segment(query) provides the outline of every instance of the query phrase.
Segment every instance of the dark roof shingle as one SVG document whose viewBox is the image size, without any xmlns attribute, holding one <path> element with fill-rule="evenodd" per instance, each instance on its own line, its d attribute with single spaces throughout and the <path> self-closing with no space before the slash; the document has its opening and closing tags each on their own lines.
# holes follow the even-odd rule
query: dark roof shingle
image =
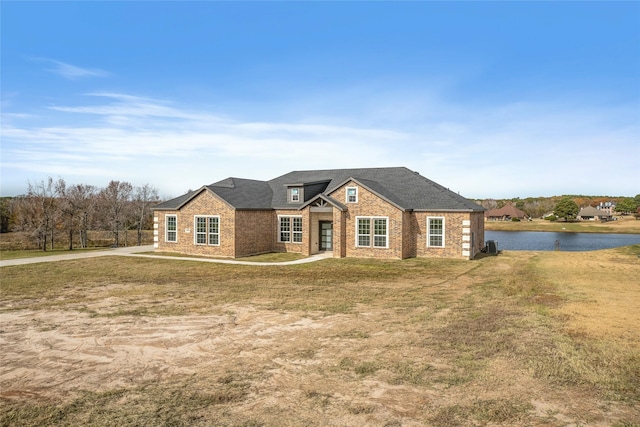
<svg viewBox="0 0 640 427">
<path fill-rule="evenodd" d="M 309 185 L 309 189 L 329 196 L 336 189 L 352 178 L 391 203 L 404 210 L 463 211 L 484 211 L 482 207 L 452 191 L 404 167 L 382 168 L 336 169 L 321 170 L 294 171 L 268 181 L 260 181 L 236 178 L 228 178 L 205 187 L 237 209 L 267 209 L 292 208 L 287 199 L 287 185 Z M 176 209 L 189 200 L 192 192 L 157 206 L 156 209 Z"/>
</svg>

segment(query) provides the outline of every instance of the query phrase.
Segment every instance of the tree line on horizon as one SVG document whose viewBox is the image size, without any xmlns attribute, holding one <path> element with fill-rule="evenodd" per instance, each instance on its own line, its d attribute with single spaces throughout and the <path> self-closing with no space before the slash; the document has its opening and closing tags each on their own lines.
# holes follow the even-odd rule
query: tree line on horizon
<svg viewBox="0 0 640 427">
<path fill-rule="evenodd" d="M 510 204 L 521 210 L 533 218 L 541 218 L 555 211 L 558 204 L 562 202 L 563 207 L 567 204 L 566 200 L 572 200 L 572 210 L 577 208 L 576 215 L 579 211 L 579 209 L 590 206 L 595 207 L 601 203 L 614 202 L 616 205 L 615 211 L 621 214 L 627 214 L 636 213 L 640 203 L 640 193 L 634 197 L 628 197 L 620 196 L 616 197 L 604 196 L 568 195 L 544 197 L 530 197 L 522 199 L 518 197 L 507 199 L 490 199 L 475 200 L 475 202 L 489 210 L 494 209 L 498 209 Z"/>
<path fill-rule="evenodd" d="M 35 183 L 28 182 L 27 194 L 14 197 L 0 197 L 0 233 L 24 232 L 37 242 L 38 249 L 45 250 L 54 248 L 54 244 L 61 238 L 67 240 L 69 250 L 73 250 L 74 246 L 84 248 L 88 247 L 88 231 L 107 231 L 112 235 L 114 247 L 120 246 L 123 232 L 126 240 L 128 230 L 135 231 L 138 246 L 142 243 L 143 230 L 151 229 L 153 225 L 151 208 L 160 202 L 157 189 L 148 184 L 141 186 L 134 186 L 128 182 L 113 180 L 104 188 L 86 184 L 68 185 L 63 178 L 54 179 L 50 177 Z"/>
<path fill-rule="evenodd" d="M 114 246 L 120 246 L 123 233 L 126 240 L 128 231 L 136 231 L 137 245 L 141 245 L 143 230 L 152 229 L 153 224 L 151 208 L 161 202 L 157 189 L 148 184 L 141 186 L 134 186 L 129 182 L 113 180 L 104 188 L 86 184 L 68 185 L 63 178 L 54 179 L 50 177 L 35 183 L 28 182 L 27 194 L 13 197 L 0 197 L 0 233 L 17 232 L 24 232 L 32 238 L 40 249 L 54 248 L 54 244 L 61 238 L 67 240 L 69 250 L 73 250 L 74 245 L 85 249 L 88 245 L 87 231 L 107 231 L 111 234 Z M 618 213 L 636 213 L 640 205 L 640 193 L 634 197 L 620 197 L 573 195 L 501 199 L 474 200 L 488 210 L 500 208 L 510 203 L 533 218 L 540 218 L 559 209 L 571 216 L 575 216 L 581 207 L 596 206 L 601 203 L 614 202 Z"/>
</svg>

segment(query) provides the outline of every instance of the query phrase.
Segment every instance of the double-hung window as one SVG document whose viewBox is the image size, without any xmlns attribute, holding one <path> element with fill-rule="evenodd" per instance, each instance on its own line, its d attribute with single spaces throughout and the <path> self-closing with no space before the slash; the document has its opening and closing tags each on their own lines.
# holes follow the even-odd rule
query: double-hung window
<svg viewBox="0 0 640 427">
<path fill-rule="evenodd" d="M 427 242 L 427 246 L 432 247 L 445 247 L 445 219 L 442 217 L 427 217 L 427 227 L 428 233 Z"/>
<path fill-rule="evenodd" d="M 356 247 L 365 247 L 388 248 L 388 218 L 384 217 L 357 217 L 356 242 Z"/>
<path fill-rule="evenodd" d="M 346 190 L 346 202 L 349 203 L 357 203 L 358 199 L 358 191 L 357 187 L 347 187 Z"/>
<path fill-rule="evenodd" d="M 177 215 L 166 215 L 165 220 L 165 242 L 177 242 Z"/>
<path fill-rule="evenodd" d="M 291 203 L 299 203 L 302 201 L 302 197 L 303 189 L 301 188 L 290 188 L 288 189 L 289 201 Z"/>
<path fill-rule="evenodd" d="M 194 226 L 195 230 L 194 236 L 195 244 L 202 245 L 218 246 L 220 243 L 220 220 L 219 216 L 195 216 L 195 222 Z"/>
<path fill-rule="evenodd" d="M 286 242 L 301 243 L 303 234 L 302 225 L 302 216 L 279 216 L 279 242 Z"/>
</svg>

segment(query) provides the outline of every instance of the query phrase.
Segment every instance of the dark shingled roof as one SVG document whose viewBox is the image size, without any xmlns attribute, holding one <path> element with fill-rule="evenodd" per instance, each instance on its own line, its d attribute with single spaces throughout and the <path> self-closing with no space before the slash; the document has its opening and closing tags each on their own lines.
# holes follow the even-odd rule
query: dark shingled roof
<svg viewBox="0 0 640 427">
<path fill-rule="evenodd" d="M 584 217 L 592 217 L 611 216 L 610 214 L 604 211 L 603 211 L 591 206 L 589 206 L 581 208 L 577 216 Z"/>
<path fill-rule="evenodd" d="M 403 210 L 460 211 L 484 211 L 482 207 L 452 191 L 404 167 L 385 168 L 336 169 L 322 170 L 294 171 L 266 182 L 235 178 L 229 178 L 205 187 L 237 209 L 287 209 L 296 208 L 304 205 L 291 205 L 287 199 L 287 187 L 293 185 L 311 184 L 306 188 L 318 194 L 304 194 L 307 200 L 319 194 L 330 196 L 332 192 L 352 179 Z M 193 192 L 160 204 L 155 209 L 161 210 L 178 209 L 195 195 Z"/>
<path fill-rule="evenodd" d="M 267 182 L 263 181 L 235 178 L 229 178 L 207 186 L 207 188 L 227 202 L 229 204 L 237 209 L 270 209 L 273 197 L 271 188 Z"/>
<path fill-rule="evenodd" d="M 524 218 L 528 215 L 523 211 L 510 204 L 509 204 L 499 208 L 493 209 L 485 212 L 485 217 L 504 217 L 506 216 L 514 218 Z"/>
</svg>

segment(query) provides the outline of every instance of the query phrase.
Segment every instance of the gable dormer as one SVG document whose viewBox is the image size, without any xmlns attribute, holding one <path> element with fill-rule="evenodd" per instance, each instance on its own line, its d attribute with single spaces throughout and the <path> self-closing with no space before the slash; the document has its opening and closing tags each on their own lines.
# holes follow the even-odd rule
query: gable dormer
<svg viewBox="0 0 640 427">
<path fill-rule="evenodd" d="M 304 186 L 300 185 L 296 185 L 294 186 L 287 186 L 287 202 L 290 204 L 299 204 L 303 203 L 304 199 Z"/>
<path fill-rule="evenodd" d="M 301 183 L 294 183 L 286 184 L 287 200 L 287 204 L 300 205 L 312 199 L 319 194 L 323 193 L 329 184 L 331 180 L 320 181 Z"/>
</svg>

